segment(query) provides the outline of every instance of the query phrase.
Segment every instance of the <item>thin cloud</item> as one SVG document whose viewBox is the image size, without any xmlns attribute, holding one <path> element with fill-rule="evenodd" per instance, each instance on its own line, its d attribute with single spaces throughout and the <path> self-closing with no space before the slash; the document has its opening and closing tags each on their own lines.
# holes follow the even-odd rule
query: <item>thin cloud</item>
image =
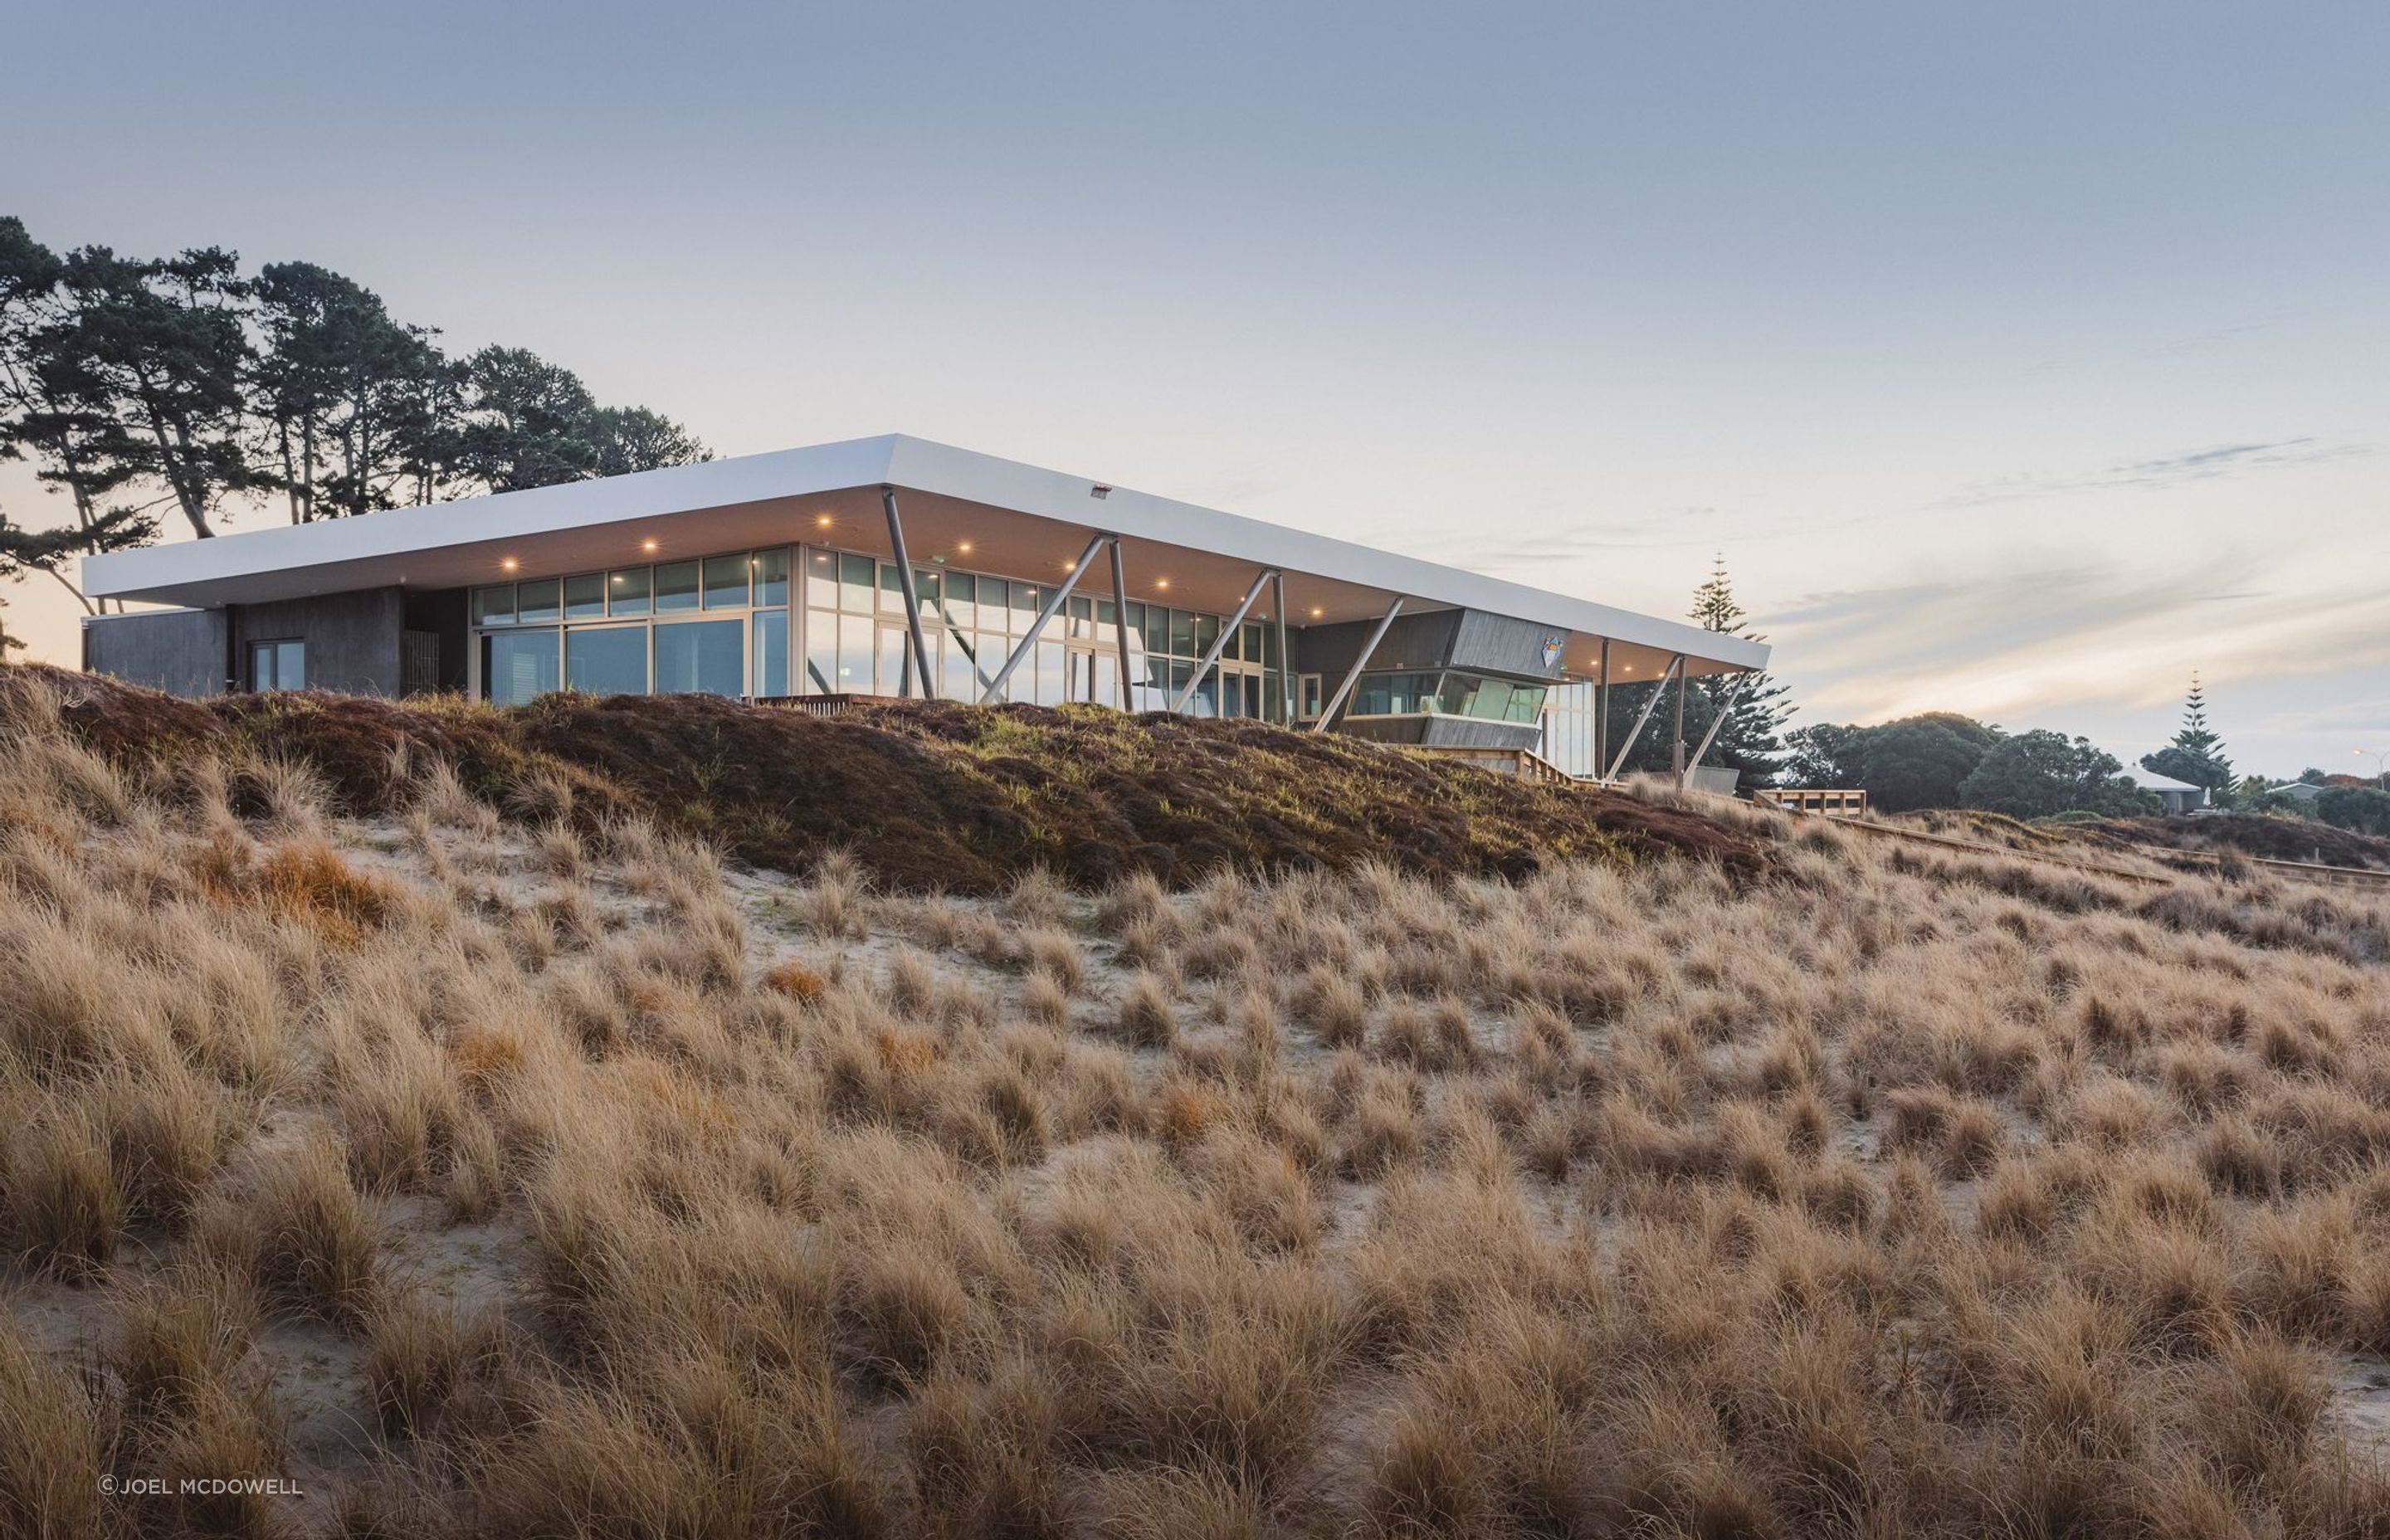
<svg viewBox="0 0 2390 1540">
<path fill-rule="evenodd" d="M 2044 360 L 2026 368 L 2028 374 L 2050 374 L 2083 368 L 2113 367 L 2121 365 L 2160 361 L 2204 352 L 2255 333 L 2275 329 L 2282 324 L 2281 316 L 2226 325 L 2175 338 L 2138 351 L 2105 356 L 2091 356 Z"/>
<path fill-rule="evenodd" d="M 2281 440 L 2218 444 L 2158 457 L 2120 463 L 2091 472 L 2059 475 L 2028 473 L 1977 483 L 1933 506 L 1942 509 L 1975 507 L 2004 502 L 2125 489 L 2159 490 L 2255 471 L 2296 468 L 2372 454 L 2376 447 L 2369 443 L 2331 443 L 2310 436 Z"/>
<path fill-rule="evenodd" d="M 2323 591 L 2286 582 L 2252 584 L 2240 558 L 2219 558 L 2179 572 L 2133 580 L 2104 565 L 2056 568 L 1817 595 L 1768 617 L 1786 663 L 1820 715 L 1877 719 L 1941 707 L 1997 717 L 2088 704 L 2142 706 L 2173 698 L 2194 664 L 2213 682 L 2303 676 L 2390 663 L 2390 597 L 2371 589 Z"/>
<path fill-rule="evenodd" d="M 2260 730 L 2278 733 L 2344 732 L 2372 735 L 2383 739 L 2381 747 L 2390 750 L 2390 696 L 2378 696 L 2371 699 L 2342 701 L 2308 710 L 2276 712 L 2262 718 L 2257 725 Z"/>
<path fill-rule="evenodd" d="M 1895 520 L 2011 502 L 2125 490 L 2158 491 L 2251 473 L 2300 468 L 2376 454 L 2379 446 L 2369 443 L 2335 443 L 2304 435 L 2296 438 L 2218 444 L 2068 474 L 2022 473 L 1978 482 L 1925 505 L 1853 513 L 1838 519 L 1790 518 L 1780 512 L 1729 514 L 1715 507 L 1675 507 L 1638 519 L 1587 520 L 1508 543 L 1498 551 L 1484 550 L 1483 535 L 1437 534 L 1411 544 L 1424 555 L 1464 553 L 1468 565 L 1489 571 L 1529 570 L 1618 551 L 1716 546 L 1745 548 L 1787 541 L 1813 542 L 1822 533 L 1839 533 Z"/>
</svg>

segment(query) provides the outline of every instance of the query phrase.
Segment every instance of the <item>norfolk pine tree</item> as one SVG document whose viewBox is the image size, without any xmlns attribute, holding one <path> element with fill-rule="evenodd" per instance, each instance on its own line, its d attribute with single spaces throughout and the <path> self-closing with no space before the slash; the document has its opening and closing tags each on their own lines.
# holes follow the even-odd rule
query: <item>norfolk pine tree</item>
<svg viewBox="0 0 2390 1540">
<path fill-rule="evenodd" d="M 1779 733 L 1793 709 L 1781 703 L 1789 688 L 1764 673 L 1707 677 L 1697 681 L 1687 715 L 1688 752 L 1721 710 L 1728 713 L 1711 751 L 1719 764 L 1741 771 L 1745 785 L 1770 785 L 1785 767 L 1785 751 Z M 1722 554 L 1715 557 L 1712 574 L 1698 588 L 1689 615 L 1706 630 L 1758 641 L 1767 639 L 1742 624 L 1748 616 L 1735 597 Z"/>
<path fill-rule="evenodd" d="M 2140 759 L 2141 767 L 2153 773 L 2207 789 L 2218 803 L 2230 802 L 2236 782 L 2230 759 L 2225 754 L 2222 738 L 2206 725 L 2203 686 L 2194 673 L 2187 699 L 2182 727 L 2167 746 Z"/>
</svg>

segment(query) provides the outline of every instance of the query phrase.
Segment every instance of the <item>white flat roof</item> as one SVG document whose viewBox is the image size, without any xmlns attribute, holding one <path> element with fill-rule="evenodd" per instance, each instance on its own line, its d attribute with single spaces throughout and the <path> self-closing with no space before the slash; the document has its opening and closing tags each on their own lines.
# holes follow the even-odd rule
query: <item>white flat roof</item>
<svg viewBox="0 0 2390 1540">
<path fill-rule="evenodd" d="M 1465 607 L 1567 632 L 1563 667 L 1589 674 L 1596 648 L 1607 638 L 1625 679 L 1649 678 L 1672 652 L 1686 652 L 1696 674 L 1765 667 L 1769 648 L 1759 643 L 1336 539 L 911 437 L 893 434 L 84 558 L 82 583 L 92 597 L 206 607 L 263 602 L 384 585 L 443 588 L 691 556 L 756 545 L 811 543 L 887 554 L 879 488 L 896 488 L 911 558 L 1027 580 L 1064 570 L 1094 532 L 1121 535 L 1129 597 L 1231 611 L 1256 568 L 1285 572 L 1290 621 L 1300 625 L 1376 616 L 1398 594 L 1411 610 Z M 1099 560 L 1081 590 L 1109 594 L 1108 564 Z"/>
</svg>

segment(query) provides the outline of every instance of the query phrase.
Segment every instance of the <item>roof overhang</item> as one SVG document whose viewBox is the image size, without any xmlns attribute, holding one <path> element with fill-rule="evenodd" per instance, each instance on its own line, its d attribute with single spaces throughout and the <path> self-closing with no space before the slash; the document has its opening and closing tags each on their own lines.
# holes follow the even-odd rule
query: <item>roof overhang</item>
<svg viewBox="0 0 2390 1540">
<path fill-rule="evenodd" d="M 1696 675 L 1765 667 L 1766 645 L 1317 534 L 901 435 L 888 435 L 85 558 L 82 580 L 92 597 L 204 607 L 266 602 L 382 585 L 437 590 L 502 581 L 512 571 L 546 575 L 800 541 L 889 555 L 880 488 L 895 488 L 912 560 L 1022 578 L 1060 577 L 1096 532 L 1121 536 L 1128 597 L 1223 612 L 1233 610 L 1258 570 L 1283 571 L 1291 624 L 1374 618 L 1397 596 L 1408 610 L 1474 609 L 1550 627 L 1565 637 L 1561 667 L 1577 675 L 1593 674 L 1602 640 L 1612 641 L 1614 677 L 1649 678 L 1680 651 Z M 1109 564 L 1099 560 L 1079 585 L 1091 595 L 1111 593 Z"/>
</svg>

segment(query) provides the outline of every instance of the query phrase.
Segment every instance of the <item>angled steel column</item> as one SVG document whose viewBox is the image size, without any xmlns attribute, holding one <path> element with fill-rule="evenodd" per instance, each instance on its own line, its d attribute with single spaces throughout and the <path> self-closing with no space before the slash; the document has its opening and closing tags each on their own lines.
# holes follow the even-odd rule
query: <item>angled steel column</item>
<svg viewBox="0 0 2390 1540">
<path fill-rule="evenodd" d="M 1594 699 L 1594 727 L 1596 742 L 1593 768 L 1597 777 L 1601 778 L 1608 761 L 1608 736 L 1611 673 L 1610 666 L 1611 640 L 1606 637 L 1601 640 L 1599 665 L 1599 682 Z"/>
<path fill-rule="evenodd" d="M 980 699 L 981 705 L 991 702 L 1037 640 L 1046 625 L 1069 597 L 1081 575 L 1086 571 L 1110 536 L 1100 532 L 1093 536 L 1064 581 L 1058 586 L 1027 632 L 1009 655 L 1003 667 L 986 687 Z"/>
<path fill-rule="evenodd" d="M 1396 596 L 1380 621 L 1313 726 L 1313 732 L 1325 732 L 1353 689 L 1369 659 L 1403 607 L 1405 597 Z"/>
<path fill-rule="evenodd" d="M 1125 617 L 1126 599 L 1121 542 L 1116 534 L 1109 539 L 1110 562 L 1115 606 L 1115 638 L 1118 659 L 1117 704 L 1124 712 L 1130 710 L 1132 699 L 1131 657 Z"/>
<path fill-rule="evenodd" d="M 1672 767 L 1676 784 L 1679 789 L 1683 787 L 1687 767 L 1685 756 L 1686 745 L 1683 738 L 1686 694 L 1689 685 L 1689 666 L 1679 660 L 1674 708 L 1674 723 L 1672 745 Z"/>
<path fill-rule="evenodd" d="M 937 699 L 936 680 L 929 663 L 924 635 L 920 622 L 919 607 L 893 487 L 883 483 L 881 489 L 886 520 L 905 605 L 910 646 L 925 699 Z"/>
<path fill-rule="evenodd" d="M 1685 655 L 1676 654 L 1655 684 L 1653 694 L 1638 717 L 1630 733 L 1602 778 L 1606 780 L 1614 780 L 1664 693 L 1669 675 L 1682 668 Z"/>
<path fill-rule="evenodd" d="M 1688 763 L 1687 770 L 1697 768 L 1716 738 L 1724 723 L 1732 711 L 1739 709 L 1741 700 L 1738 699 L 1729 701 L 1722 701 L 1719 709 L 1700 744 Z"/>
<path fill-rule="evenodd" d="M 1279 725 L 1291 727 L 1293 720 L 1292 678 L 1288 643 L 1285 589 L 1282 573 L 1273 574 L 1273 604 L 1280 706 Z"/>
<path fill-rule="evenodd" d="M 1214 666 L 1267 582 L 1278 573 L 1266 569 L 1256 575 L 1233 615 L 1224 622 L 1219 636 L 1200 663 L 1188 684 L 1170 703 L 1168 710 L 1175 714 L 1179 712 Z"/>
</svg>

